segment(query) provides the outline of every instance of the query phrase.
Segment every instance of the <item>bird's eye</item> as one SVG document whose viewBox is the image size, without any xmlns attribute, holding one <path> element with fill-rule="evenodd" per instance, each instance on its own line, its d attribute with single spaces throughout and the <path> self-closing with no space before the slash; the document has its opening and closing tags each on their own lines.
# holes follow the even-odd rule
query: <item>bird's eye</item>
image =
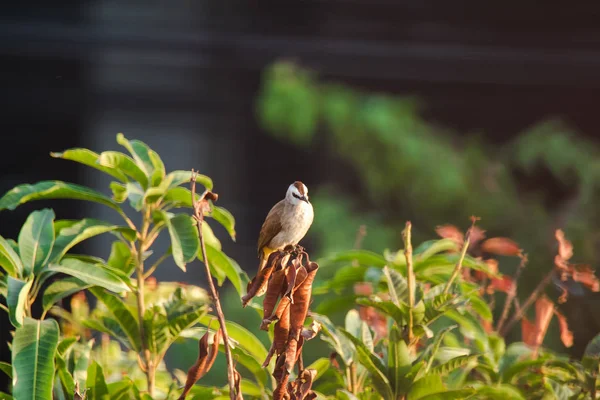
<svg viewBox="0 0 600 400">
<path fill-rule="evenodd" d="M 296 193 L 292 193 L 293 196 L 298 199 L 301 200 L 301 196 L 297 195 Z"/>
</svg>

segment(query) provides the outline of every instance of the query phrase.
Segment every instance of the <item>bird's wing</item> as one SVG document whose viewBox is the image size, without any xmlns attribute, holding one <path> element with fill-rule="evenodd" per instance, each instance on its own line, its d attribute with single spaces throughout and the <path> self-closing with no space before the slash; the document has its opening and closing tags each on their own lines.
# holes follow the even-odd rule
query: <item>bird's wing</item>
<svg viewBox="0 0 600 400">
<path fill-rule="evenodd" d="M 282 200 L 275 204 L 272 208 L 268 214 L 261 228 L 258 241 L 258 255 L 260 259 L 261 253 L 263 248 L 268 245 L 271 240 L 280 232 L 282 227 L 281 222 L 281 216 L 283 212 L 285 200 Z"/>
</svg>

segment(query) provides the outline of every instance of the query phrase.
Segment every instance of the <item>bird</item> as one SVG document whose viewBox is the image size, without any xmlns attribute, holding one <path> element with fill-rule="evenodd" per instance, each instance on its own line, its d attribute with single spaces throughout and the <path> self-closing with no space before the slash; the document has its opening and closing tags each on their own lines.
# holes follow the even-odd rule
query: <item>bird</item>
<svg viewBox="0 0 600 400">
<path fill-rule="evenodd" d="M 280 201 L 271 208 L 261 228 L 258 241 L 258 258 L 260 259 L 259 272 L 263 269 L 271 253 L 281 250 L 290 245 L 296 246 L 304 237 L 312 224 L 314 217 L 313 207 L 309 200 L 307 187 L 301 181 L 295 181 L 288 188 L 284 199 Z"/>
</svg>

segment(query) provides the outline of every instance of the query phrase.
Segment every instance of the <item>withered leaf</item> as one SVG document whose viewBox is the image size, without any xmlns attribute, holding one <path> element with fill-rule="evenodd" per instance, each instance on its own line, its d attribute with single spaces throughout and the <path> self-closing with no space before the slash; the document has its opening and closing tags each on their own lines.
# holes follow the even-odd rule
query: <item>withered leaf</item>
<svg viewBox="0 0 600 400">
<path fill-rule="evenodd" d="M 482 251 L 492 254 L 504 256 L 518 256 L 521 254 L 521 250 L 518 244 L 512 240 L 508 238 L 500 237 L 496 237 L 485 240 L 486 241 L 482 242 L 481 247 Z"/>
<path fill-rule="evenodd" d="M 558 254 L 562 259 L 566 261 L 570 259 L 573 255 L 573 247 L 571 241 L 567 240 L 562 230 L 558 229 L 555 233 L 555 237 L 557 240 L 559 245 Z"/>
<path fill-rule="evenodd" d="M 310 340 L 314 338 L 320 332 L 321 328 L 321 324 L 314 320 L 309 328 L 303 328 L 301 333 L 302 337 L 306 340 Z"/>
<path fill-rule="evenodd" d="M 210 370 L 217 356 L 219 343 L 221 339 L 221 331 L 219 328 L 215 333 L 212 344 L 209 348 L 208 340 L 209 334 L 208 330 L 199 341 L 199 354 L 196 362 L 188 371 L 186 382 L 183 392 L 179 398 L 179 400 L 184 400 L 187 395 L 195 383 Z"/>
<path fill-rule="evenodd" d="M 554 311 L 559 323 L 560 335 L 561 340 L 565 347 L 570 348 L 573 344 L 573 332 L 569 330 L 568 322 L 565 316 L 557 310 Z"/>
</svg>

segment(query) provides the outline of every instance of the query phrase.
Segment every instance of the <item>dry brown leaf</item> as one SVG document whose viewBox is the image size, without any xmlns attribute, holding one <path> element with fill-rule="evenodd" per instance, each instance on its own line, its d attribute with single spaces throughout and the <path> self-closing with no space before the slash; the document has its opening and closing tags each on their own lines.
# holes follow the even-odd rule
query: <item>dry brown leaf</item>
<svg viewBox="0 0 600 400">
<path fill-rule="evenodd" d="M 303 328 L 302 331 L 301 336 L 306 340 L 310 340 L 314 338 L 320 332 L 321 328 L 322 327 L 320 323 L 314 320 L 309 328 Z"/>
<path fill-rule="evenodd" d="M 574 337 L 573 332 L 569 330 L 568 322 L 565 316 L 557 310 L 553 311 L 557 317 L 559 322 L 560 336 L 561 340 L 566 348 L 570 348 L 573 344 Z"/>
<path fill-rule="evenodd" d="M 215 333 L 212 344 L 209 348 L 208 340 L 209 334 L 208 330 L 199 341 L 199 354 L 196 363 L 188 370 L 186 382 L 183 392 L 179 398 L 179 400 L 184 400 L 187 395 L 195 383 L 210 370 L 217 356 L 219 343 L 221 339 L 221 331 L 219 328 Z"/>
<path fill-rule="evenodd" d="M 511 239 L 502 237 L 496 237 L 485 240 L 481 245 L 481 250 L 488 253 L 497 255 L 506 256 L 521 256 L 521 250 L 519 246 L 516 242 Z"/>
</svg>

